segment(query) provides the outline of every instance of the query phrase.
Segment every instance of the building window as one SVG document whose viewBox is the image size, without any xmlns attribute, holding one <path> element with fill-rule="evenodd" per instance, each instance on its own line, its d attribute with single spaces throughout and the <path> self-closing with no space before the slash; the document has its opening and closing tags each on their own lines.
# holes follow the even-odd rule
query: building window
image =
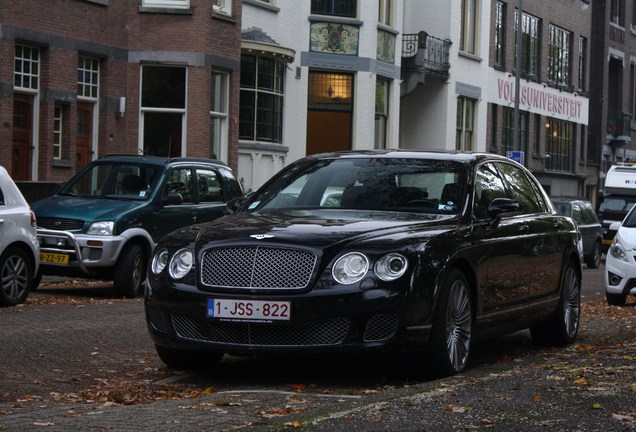
<svg viewBox="0 0 636 432">
<path fill-rule="evenodd" d="M 505 67 L 505 17 L 506 5 L 499 0 L 496 5 L 494 48 L 495 52 L 494 59 L 494 64 L 501 67 Z"/>
<path fill-rule="evenodd" d="M 214 12 L 215 12 L 226 15 L 232 15 L 232 0 L 213 0 L 213 8 Z"/>
<path fill-rule="evenodd" d="M 378 22 L 387 26 L 393 26 L 392 4 L 392 0 L 379 0 L 379 5 Z"/>
<path fill-rule="evenodd" d="M 63 107 L 59 105 L 55 105 L 54 110 L 54 116 L 53 139 L 53 159 L 58 160 L 62 158 L 63 138 L 64 138 L 63 133 L 64 118 L 63 116 L 64 112 Z"/>
<path fill-rule="evenodd" d="M 78 60 L 78 70 L 77 93 L 78 98 L 86 100 L 97 101 L 99 94 L 99 60 L 94 58 L 80 56 Z"/>
<path fill-rule="evenodd" d="M 631 112 L 633 113 L 632 118 L 636 117 L 636 66 L 634 63 L 630 63 L 630 93 L 629 95 L 630 101 L 629 100 Z"/>
<path fill-rule="evenodd" d="M 187 70 L 185 67 L 144 65 L 142 71 L 141 106 L 143 138 L 143 153 L 151 155 L 176 157 L 181 155 L 183 121 L 186 111 Z"/>
<path fill-rule="evenodd" d="M 15 52 L 14 77 L 14 90 L 20 90 L 37 91 L 39 88 L 39 80 L 40 52 L 39 48 L 23 45 L 15 45 Z"/>
<path fill-rule="evenodd" d="M 142 0 L 142 6 L 147 7 L 156 7 L 177 8 L 182 9 L 189 8 L 190 4 L 190 0 Z"/>
<path fill-rule="evenodd" d="M 539 18 L 529 15 L 524 13 L 522 17 L 522 35 L 521 58 L 521 71 L 523 74 L 536 77 L 539 73 L 540 51 L 540 22 Z M 517 33 L 518 27 L 518 11 L 516 11 L 515 20 L 515 48 L 516 48 Z M 515 63 L 517 50 L 515 49 Z"/>
<path fill-rule="evenodd" d="M 573 123 L 552 118 L 548 118 L 546 122 L 546 150 L 545 167 L 546 171 L 551 171 L 569 173 L 573 173 L 573 162 L 575 145 L 574 140 L 574 136 Z"/>
<path fill-rule="evenodd" d="M 229 77 L 227 73 L 213 71 L 211 77 L 211 97 L 210 120 L 210 136 L 209 157 L 213 159 L 218 159 L 227 162 L 228 111 Z"/>
<path fill-rule="evenodd" d="M 308 105 L 309 109 L 318 110 L 341 111 L 352 111 L 353 107 L 352 89 L 353 83 L 353 76 L 346 74 L 311 72 L 309 76 L 309 92 Z"/>
<path fill-rule="evenodd" d="M 478 31 L 478 0 L 462 0 L 461 9 L 461 28 L 460 45 L 459 49 L 462 51 L 473 54 L 477 54 L 477 47 L 478 43 L 477 39 Z"/>
<path fill-rule="evenodd" d="M 617 25 L 623 27 L 625 26 L 624 11 L 624 0 L 611 0 L 611 7 L 610 5 L 611 12 L 610 19 L 612 23 Z"/>
<path fill-rule="evenodd" d="M 502 144 L 501 146 L 503 155 L 507 155 L 507 151 L 525 151 L 527 143 L 528 133 L 527 134 L 528 126 L 528 121 L 527 112 L 519 110 L 519 148 L 515 149 L 514 146 L 514 119 L 515 117 L 513 108 L 506 107 L 502 107 L 503 110 L 502 115 Z"/>
<path fill-rule="evenodd" d="M 357 0 L 311 0 L 311 14 L 329 15 L 356 18 L 356 6 Z"/>
<path fill-rule="evenodd" d="M 568 31 L 550 24 L 548 68 L 548 79 L 554 83 L 561 86 L 569 86 L 570 82 L 570 59 L 572 34 Z"/>
<path fill-rule="evenodd" d="M 375 109 L 375 132 L 374 147 L 377 149 L 383 149 L 387 148 L 387 128 L 389 109 L 388 111 L 389 91 L 389 80 L 378 78 L 376 82 Z"/>
<path fill-rule="evenodd" d="M 240 115 L 239 138 L 252 141 L 262 141 L 278 143 L 282 143 L 283 104 L 285 63 L 266 57 L 260 57 L 248 55 L 241 55 Z"/>
<path fill-rule="evenodd" d="M 473 150 L 474 115 L 475 100 L 461 96 L 457 98 L 457 116 L 456 127 L 457 131 L 456 138 L 456 150 Z"/>
<path fill-rule="evenodd" d="M 578 69 L 578 89 L 585 92 L 587 83 L 586 82 L 586 72 L 587 50 L 587 39 L 584 37 L 579 37 L 579 46 Z"/>
</svg>

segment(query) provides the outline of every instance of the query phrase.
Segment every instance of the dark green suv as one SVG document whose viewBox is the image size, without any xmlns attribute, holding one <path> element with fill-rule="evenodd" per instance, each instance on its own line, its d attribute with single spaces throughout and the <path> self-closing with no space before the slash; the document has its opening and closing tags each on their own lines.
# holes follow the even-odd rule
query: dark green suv
<svg viewBox="0 0 636 432">
<path fill-rule="evenodd" d="M 195 158 L 167 158 L 131 155 L 108 155 L 91 162 L 66 183 L 55 195 L 33 203 L 32 208 L 37 217 L 41 265 L 35 286 L 43 274 L 111 280 L 118 294 L 133 298 L 141 293 L 149 256 L 156 243 L 168 233 L 183 226 L 214 220 L 224 214 L 227 201 L 242 195 L 241 187 L 228 166 L 219 161 Z"/>
</svg>

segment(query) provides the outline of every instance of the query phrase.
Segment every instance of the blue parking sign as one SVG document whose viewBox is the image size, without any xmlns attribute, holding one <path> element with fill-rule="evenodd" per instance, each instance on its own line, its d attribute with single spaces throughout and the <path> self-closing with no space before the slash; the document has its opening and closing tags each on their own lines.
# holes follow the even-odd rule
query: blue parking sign
<svg viewBox="0 0 636 432">
<path fill-rule="evenodd" d="M 507 157 L 517 162 L 522 165 L 524 165 L 524 152 L 522 151 L 508 151 L 506 154 Z"/>
</svg>

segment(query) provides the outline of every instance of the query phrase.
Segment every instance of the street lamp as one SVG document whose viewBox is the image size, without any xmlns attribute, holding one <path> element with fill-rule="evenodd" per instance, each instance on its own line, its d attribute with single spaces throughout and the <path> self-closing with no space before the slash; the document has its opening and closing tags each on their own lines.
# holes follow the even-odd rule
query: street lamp
<svg viewBox="0 0 636 432">
<path fill-rule="evenodd" d="M 520 151 L 520 114 L 519 109 L 520 87 L 521 60 L 522 28 L 523 0 L 518 0 L 517 30 L 516 41 L 515 89 L 514 112 L 513 146 L 514 151 Z"/>
</svg>

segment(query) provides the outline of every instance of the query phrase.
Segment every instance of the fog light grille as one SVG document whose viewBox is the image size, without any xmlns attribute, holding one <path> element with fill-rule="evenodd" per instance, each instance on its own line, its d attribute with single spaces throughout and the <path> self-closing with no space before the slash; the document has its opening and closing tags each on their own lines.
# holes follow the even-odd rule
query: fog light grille
<svg viewBox="0 0 636 432">
<path fill-rule="evenodd" d="M 152 305 L 147 305 L 146 310 L 147 315 L 149 319 L 150 326 L 157 332 L 166 334 L 168 333 L 169 325 L 167 320 L 163 313 Z"/>
<path fill-rule="evenodd" d="M 185 315 L 172 313 L 172 321 L 178 338 L 197 341 L 242 345 L 269 346 L 316 346 L 337 345 L 343 342 L 349 330 L 349 320 L 345 318 L 336 318 L 301 324 L 253 323 L 218 322 L 213 321 L 195 320 Z"/>
<path fill-rule="evenodd" d="M 372 316 L 367 323 L 363 337 L 364 342 L 380 341 L 388 339 L 394 336 L 397 330 L 399 320 L 397 314 L 381 314 Z"/>
</svg>

